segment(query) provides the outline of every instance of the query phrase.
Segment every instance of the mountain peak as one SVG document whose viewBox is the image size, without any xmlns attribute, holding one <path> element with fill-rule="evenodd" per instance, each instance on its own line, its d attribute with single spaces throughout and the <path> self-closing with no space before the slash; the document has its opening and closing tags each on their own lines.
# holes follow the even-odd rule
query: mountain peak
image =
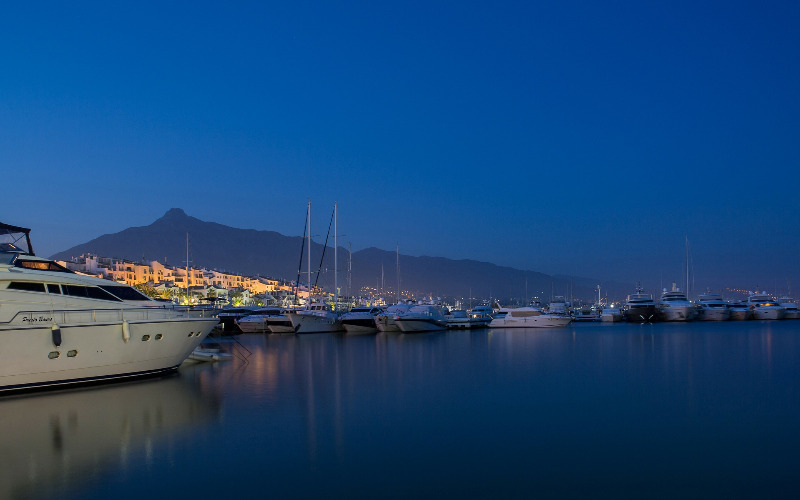
<svg viewBox="0 0 800 500">
<path fill-rule="evenodd" d="M 184 210 L 180 208 L 171 208 L 164 214 L 163 218 L 168 218 L 185 217 L 187 216 Z"/>
</svg>

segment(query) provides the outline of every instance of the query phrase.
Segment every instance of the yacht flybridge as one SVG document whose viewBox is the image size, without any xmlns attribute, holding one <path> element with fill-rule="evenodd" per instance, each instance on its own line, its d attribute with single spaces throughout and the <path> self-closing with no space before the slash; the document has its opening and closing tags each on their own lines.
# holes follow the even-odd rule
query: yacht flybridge
<svg viewBox="0 0 800 500">
<path fill-rule="evenodd" d="M 150 299 L 129 285 L 74 273 L 53 261 L 35 256 L 30 241 L 30 229 L 0 223 L 0 392 L 23 390 L 120 379 L 170 372 L 177 368 L 218 323 L 218 319 L 210 317 L 192 317 L 189 313 Z"/>
</svg>

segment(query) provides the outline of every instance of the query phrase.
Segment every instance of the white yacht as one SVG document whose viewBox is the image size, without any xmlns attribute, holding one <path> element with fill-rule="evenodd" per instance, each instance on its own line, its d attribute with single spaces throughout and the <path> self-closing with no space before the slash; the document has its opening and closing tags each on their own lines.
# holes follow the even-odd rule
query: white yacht
<svg viewBox="0 0 800 500">
<path fill-rule="evenodd" d="M 554 315 L 570 316 L 570 304 L 566 300 L 564 296 L 556 296 L 555 295 L 548 306 L 548 313 Z"/>
<path fill-rule="evenodd" d="M 295 333 L 299 334 L 308 333 L 332 333 L 345 331 L 339 320 L 339 315 L 332 311 L 326 304 L 318 303 L 314 303 L 307 308 L 289 312 L 286 314 L 291 322 Z"/>
<path fill-rule="evenodd" d="M 797 305 L 796 301 L 791 297 L 785 296 L 777 299 L 780 306 L 784 308 L 784 314 L 783 319 L 800 319 L 800 310 Z"/>
<path fill-rule="evenodd" d="M 0 391 L 25 390 L 74 384 L 116 380 L 175 371 L 219 322 L 219 318 L 194 316 L 190 311 L 178 311 L 173 305 L 152 300 L 129 285 L 75 273 L 50 260 L 36 257 L 30 243 L 30 229 L 0 223 Z"/>
<path fill-rule="evenodd" d="M 547 328 L 567 326 L 573 319 L 568 315 L 544 313 L 540 308 L 527 306 L 528 307 L 510 308 L 501 308 L 495 317 L 489 324 L 489 328 L 535 328 L 542 327 Z"/>
<path fill-rule="evenodd" d="M 751 319 L 752 315 L 752 312 L 746 303 L 742 302 L 728 302 L 727 305 L 730 313 L 729 318 L 734 321 L 739 321 Z"/>
<path fill-rule="evenodd" d="M 693 319 L 694 307 L 683 292 L 673 282 L 672 289 L 668 291 L 664 289 L 662 295 L 657 304 L 658 311 L 663 321 L 689 321 Z"/>
<path fill-rule="evenodd" d="M 451 310 L 449 314 L 446 316 L 447 328 L 450 329 L 471 329 L 470 320 L 467 311 L 462 309 L 457 310 Z"/>
<path fill-rule="evenodd" d="M 251 314 L 238 319 L 236 321 L 237 326 L 245 333 L 269 333 L 269 320 L 275 316 L 279 316 L 283 317 L 285 311 L 281 308 L 277 307 L 270 307 L 268 308 L 258 309 Z"/>
<path fill-rule="evenodd" d="M 444 330 L 448 327 L 444 312 L 441 307 L 436 305 L 427 304 L 414 306 L 404 313 L 394 317 L 395 323 L 403 333 L 412 333 L 430 331 Z"/>
<path fill-rule="evenodd" d="M 341 315 L 340 321 L 344 329 L 351 334 L 368 334 L 377 333 L 378 329 L 375 323 L 375 316 L 384 310 L 380 307 L 375 306 L 373 307 L 365 306 L 367 307 L 355 307 L 348 312 Z"/>
<path fill-rule="evenodd" d="M 785 310 L 776 300 L 765 292 L 753 292 L 748 297 L 747 302 L 752 314 L 752 319 L 761 320 L 774 320 L 783 319 Z"/>
<path fill-rule="evenodd" d="M 288 316 L 288 312 L 295 310 L 290 308 L 283 308 L 281 313 L 270 315 L 266 317 L 267 327 L 270 333 L 276 334 L 287 333 L 294 333 L 294 328 L 291 321 Z"/>
<path fill-rule="evenodd" d="M 727 303 L 723 300 L 721 294 L 707 292 L 698 296 L 696 303 L 697 319 L 703 321 L 724 321 L 730 319 L 730 310 Z"/>
<path fill-rule="evenodd" d="M 375 316 L 374 319 L 377 329 L 382 332 L 401 332 L 400 328 L 395 322 L 395 317 L 399 316 L 410 310 L 413 306 L 413 304 L 405 303 L 399 303 L 390 306 L 380 313 Z"/>
</svg>

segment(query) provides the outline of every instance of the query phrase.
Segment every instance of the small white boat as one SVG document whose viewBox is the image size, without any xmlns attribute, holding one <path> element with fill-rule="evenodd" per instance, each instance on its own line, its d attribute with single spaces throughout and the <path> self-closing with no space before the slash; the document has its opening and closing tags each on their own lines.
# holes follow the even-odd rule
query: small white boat
<svg viewBox="0 0 800 500">
<path fill-rule="evenodd" d="M 198 362 L 210 362 L 228 360 L 232 359 L 232 353 L 223 352 L 217 348 L 196 347 L 190 354 L 187 359 Z"/>
<path fill-rule="evenodd" d="M 470 329 L 471 327 L 470 319 L 466 310 L 451 310 L 450 314 L 446 315 L 447 329 Z"/>
<path fill-rule="evenodd" d="M 520 307 L 518 308 L 501 308 L 493 320 L 489 324 L 489 328 L 550 328 L 567 326 L 572 320 L 570 316 L 558 314 L 545 314 L 540 308 L 534 307 Z"/>
</svg>

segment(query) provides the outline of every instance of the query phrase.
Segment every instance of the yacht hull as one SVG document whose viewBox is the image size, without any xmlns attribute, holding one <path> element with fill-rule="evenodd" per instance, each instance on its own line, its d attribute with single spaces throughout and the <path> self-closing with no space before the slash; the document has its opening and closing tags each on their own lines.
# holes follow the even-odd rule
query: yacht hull
<svg viewBox="0 0 800 500">
<path fill-rule="evenodd" d="M 288 313 L 287 315 L 291 322 L 295 333 L 299 334 L 310 333 L 328 333 L 343 332 L 344 330 L 335 315 L 331 314 L 320 315 L 297 313 Z"/>
<path fill-rule="evenodd" d="M 689 321 L 692 317 L 693 309 L 690 307 L 677 306 L 679 307 L 668 307 L 660 309 L 661 317 L 663 321 L 673 322 L 684 321 Z"/>
<path fill-rule="evenodd" d="M 384 315 L 377 315 L 374 319 L 375 324 L 377 328 L 380 332 L 393 332 L 397 333 L 401 332 L 399 326 L 395 322 L 394 318 Z"/>
<path fill-rule="evenodd" d="M 730 311 L 726 308 L 701 308 L 698 312 L 697 319 L 701 321 L 725 321 L 730 319 Z"/>
<path fill-rule="evenodd" d="M 448 327 L 445 322 L 431 319 L 406 319 L 400 318 L 394 320 L 402 333 L 413 333 L 444 330 Z"/>
<path fill-rule="evenodd" d="M 542 314 L 542 315 L 522 317 L 501 317 L 493 319 L 489 324 L 489 328 L 555 328 L 567 326 L 571 322 L 571 318 L 566 316 L 561 316 Z"/>
<path fill-rule="evenodd" d="M 752 310 L 752 319 L 759 320 L 778 320 L 783 319 L 784 313 L 783 308 L 775 307 L 757 307 Z"/>
<path fill-rule="evenodd" d="M 625 321 L 636 323 L 645 323 L 658 321 L 657 310 L 654 304 L 650 306 L 642 307 L 632 307 L 625 311 L 624 314 Z"/>
<path fill-rule="evenodd" d="M 218 323 L 218 319 L 186 318 L 153 320 L 135 320 L 127 322 L 59 324 L 55 330 L 50 324 L 26 327 L 12 326 L 0 327 L 0 392 L 28 390 L 74 384 L 89 383 L 157 374 L 175 370 L 191 353 Z"/>
</svg>

